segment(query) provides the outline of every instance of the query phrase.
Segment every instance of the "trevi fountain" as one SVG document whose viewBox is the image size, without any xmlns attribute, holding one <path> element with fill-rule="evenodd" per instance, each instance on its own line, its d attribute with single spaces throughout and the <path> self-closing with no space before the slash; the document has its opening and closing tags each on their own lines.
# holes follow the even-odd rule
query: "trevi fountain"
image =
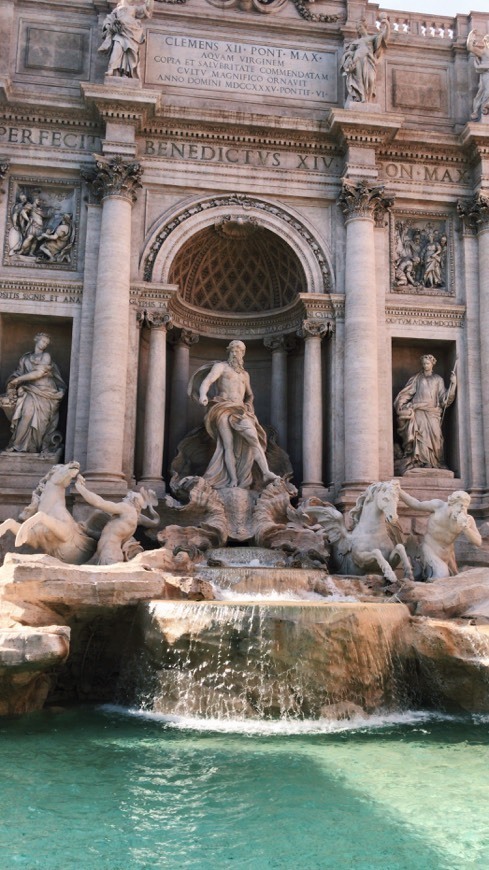
<svg viewBox="0 0 489 870">
<path fill-rule="evenodd" d="M 489 863 L 486 776 L 489 748 L 489 248 L 489 13 L 445 17 L 387 10 L 356 0 L 0 0 L 0 366 L 0 721 L 2 866 L 34 868 L 346 868 L 483 868 Z"/>
</svg>

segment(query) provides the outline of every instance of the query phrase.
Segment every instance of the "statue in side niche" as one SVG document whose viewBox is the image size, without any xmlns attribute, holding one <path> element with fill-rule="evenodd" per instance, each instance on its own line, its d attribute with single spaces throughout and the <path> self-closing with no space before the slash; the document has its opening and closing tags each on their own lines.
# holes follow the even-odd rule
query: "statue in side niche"
<svg viewBox="0 0 489 870">
<path fill-rule="evenodd" d="M 141 19 L 152 17 L 154 4 L 154 0 L 120 0 L 115 10 L 106 17 L 103 24 L 103 33 L 104 39 L 98 50 L 102 52 L 110 52 L 107 74 L 114 76 L 134 78 L 140 79 L 139 63 L 140 59 L 140 47 L 145 41 L 144 31 L 141 23 Z"/>
<path fill-rule="evenodd" d="M 242 341 L 234 340 L 227 346 L 228 356 L 227 361 L 206 364 L 193 375 L 188 388 L 188 393 L 202 405 L 208 408 L 205 419 L 205 428 L 215 443 L 215 451 L 203 477 L 215 490 L 227 487 L 249 489 L 252 484 L 254 463 L 258 466 L 265 485 L 276 479 L 277 475 L 270 470 L 265 454 L 266 446 L 266 435 L 254 413 L 253 398 L 249 376 L 243 364 L 246 347 Z M 217 393 L 209 400 L 208 392 L 214 384 Z"/>
<path fill-rule="evenodd" d="M 468 513 L 468 508 L 470 504 L 470 495 L 463 491 L 456 491 L 450 495 L 447 502 L 437 499 L 421 501 L 401 490 L 400 499 L 410 508 L 416 511 L 430 513 L 427 528 L 421 543 L 421 560 L 423 576 L 426 580 L 443 579 L 458 573 L 454 550 L 455 541 L 460 534 L 464 535 L 469 542 L 477 546 L 481 546 L 482 538 L 478 530 L 474 519 Z"/>
<path fill-rule="evenodd" d="M 62 445 L 62 438 L 57 429 L 60 403 L 66 391 L 66 386 L 55 363 L 47 349 L 50 343 L 50 336 L 41 332 L 34 337 L 34 351 L 25 354 L 21 357 L 17 369 L 7 378 L 6 395 L 0 397 L 0 404 L 10 421 L 11 427 L 11 439 L 4 453 L 32 453 L 47 457 L 56 455 Z"/>
<path fill-rule="evenodd" d="M 489 110 L 489 34 L 482 35 L 476 30 L 471 30 L 467 38 L 467 50 L 473 57 L 475 70 L 479 76 L 479 87 L 473 103 L 473 110 L 471 116 L 471 120 L 480 120 L 483 114 L 486 114 Z"/>
<path fill-rule="evenodd" d="M 446 389 L 442 377 L 434 373 L 433 369 L 436 364 L 436 358 L 430 354 L 425 354 L 420 357 L 422 369 L 411 378 L 395 399 L 394 406 L 398 419 L 398 433 L 402 442 L 402 473 L 414 467 L 444 468 L 444 443 L 442 433 L 442 424 L 445 411 L 454 401 L 456 390 L 456 378 L 455 369 L 451 372 L 449 385 Z"/>
<path fill-rule="evenodd" d="M 390 23 L 385 13 L 379 13 L 380 26 L 378 31 L 373 35 L 369 35 L 364 23 L 360 22 L 357 29 L 358 37 L 346 45 L 341 63 L 341 72 L 345 77 L 347 94 L 352 101 L 364 103 L 371 102 L 375 96 L 375 90 L 377 70 L 377 65 L 385 49 L 390 33 Z"/>
</svg>

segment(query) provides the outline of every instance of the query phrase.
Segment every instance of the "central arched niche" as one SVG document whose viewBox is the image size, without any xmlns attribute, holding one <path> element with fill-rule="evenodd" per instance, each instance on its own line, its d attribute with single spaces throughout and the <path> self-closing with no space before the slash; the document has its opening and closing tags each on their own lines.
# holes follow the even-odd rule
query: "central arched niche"
<svg viewBox="0 0 489 870">
<path fill-rule="evenodd" d="M 307 292 L 306 275 L 299 259 L 288 243 L 275 233 L 259 225 L 255 220 L 223 219 L 197 232 L 180 248 L 171 265 L 169 275 L 169 283 L 179 285 L 179 294 L 184 302 L 201 309 L 239 314 L 268 311 L 282 308 L 292 303 L 298 294 Z"/>
</svg>

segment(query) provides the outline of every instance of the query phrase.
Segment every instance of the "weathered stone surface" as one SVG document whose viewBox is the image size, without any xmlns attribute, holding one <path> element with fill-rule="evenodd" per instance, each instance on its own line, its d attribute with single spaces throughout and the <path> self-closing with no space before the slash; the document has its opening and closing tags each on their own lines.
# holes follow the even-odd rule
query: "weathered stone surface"
<svg viewBox="0 0 489 870">
<path fill-rule="evenodd" d="M 92 612 L 133 605 L 152 598 L 209 597 L 211 593 L 208 585 L 190 576 L 169 574 L 162 571 L 145 569 L 142 565 L 136 569 L 132 563 L 119 564 L 115 569 L 110 566 L 78 566 L 68 565 L 47 556 L 20 556 L 8 554 L 0 574 L 0 596 L 6 601 L 20 605 L 43 605 L 64 616 L 76 613 L 78 617 Z"/>
<path fill-rule="evenodd" d="M 168 713 L 214 716 L 264 716 L 295 715 L 318 716 L 326 705 L 347 703 L 367 711 L 398 706 L 399 702 L 398 686 L 406 683 L 402 678 L 408 656 L 404 639 L 410 620 L 408 609 L 400 604 L 377 604 L 288 602 L 258 606 L 254 603 L 210 602 L 184 603 L 155 601 L 141 606 L 141 624 L 145 650 L 150 664 L 157 674 L 154 705 L 157 710 Z"/>
<path fill-rule="evenodd" d="M 489 622 L 489 568 L 474 568 L 461 573 L 453 577 L 437 580 L 431 583 L 412 583 L 404 582 L 397 594 L 398 598 L 410 606 L 416 615 L 445 619 L 459 618 L 476 619 Z"/>
<path fill-rule="evenodd" d="M 70 628 L 64 626 L 52 625 L 41 628 L 18 627 L 9 629 L 0 629 L 0 715 L 11 715 L 29 712 L 42 708 L 47 696 L 52 680 L 45 672 L 64 663 L 69 653 Z"/>
<path fill-rule="evenodd" d="M 439 620 L 414 618 L 411 622 L 406 640 L 409 640 L 416 658 L 422 699 L 432 707 L 452 710 L 483 713 L 489 712 L 489 626 L 461 626 L 451 622 Z"/>
</svg>

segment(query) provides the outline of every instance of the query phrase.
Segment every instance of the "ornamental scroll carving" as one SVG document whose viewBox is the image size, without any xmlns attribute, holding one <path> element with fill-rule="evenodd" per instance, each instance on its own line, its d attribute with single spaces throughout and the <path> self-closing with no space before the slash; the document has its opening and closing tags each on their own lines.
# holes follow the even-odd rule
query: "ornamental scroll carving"
<svg viewBox="0 0 489 870">
<path fill-rule="evenodd" d="M 141 328 L 144 327 L 152 329 L 163 329 L 167 330 L 171 329 L 173 325 L 171 315 L 164 309 L 151 310 L 145 309 L 143 311 L 137 312 L 137 318 L 138 324 Z"/>
<path fill-rule="evenodd" d="M 301 328 L 298 331 L 298 336 L 304 339 L 315 338 L 323 339 L 325 337 L 331 336 L 333 332 L 331 322 L 317 319 L 317 320 L 309 318 L 303 321 Z"/>
<path fill-rule="evenodd" d="M 81 174 L 83 179 L 88 183 L 97 199 L 101 200 L 110 196 L 122 197 L 132 203 L 137 200 L 137 190 L 142 187 L 140 180 L 144 170 L 137 161 L 127 161 L 119 156 L 111 157 L 95 154 L 96 168 L 92 170 L 82 170 Z"/>
<path fill-rule="evenodd" d="M 394 204 L 394 197 L 384 196 L 384 186 L 371 186 L 366 178 L 355 182 L 343 178 L 343 187 L 338 200 L 338 204 L 344 215 L 346 220 L 363 217 L 372 218 L 377 226 L 382 227 L 385 222 L 385 217 Z"/>
<path fill-rule="evenodd" d="M 54 269 L 75 269 L 77 257 L 77 230 L 79 215 L 79 187 L 72 182 L 24 177 L 12 177 L 10 181 L 7 227 L 4 256 L 4 265 L 30 267 L 34 265 Z"/>
<path fill-rule="evenodd" d="M 288 0 L 206 0 L 212 5 L 222 10 L 233 9 L 237 9 L 241 12 L 247 12 L 267 14 L 273 14 L 280 11 L 287 4 Z M 292 0 L 299 14 L 303 19 L 316 22 L 332 23 L 338 21 L 340 16 L 335 14 L 328 14 L 317 12 L 311 12 L 310 7 L 316 0 Z M 156 0 L 157 3 L 163 3 L 173 5 L 180 4 L 185 4 L 188 0 Z"/>
<path fill-rule="evenodd" d="M 391 263 L 393 289 L 408 292 L 447 292 L 449 288 L 450 256 L 447 220 L 429 220 L 404 217 L 395 221 Z"/>
<path fill-rule="evenodd" d="M 480 229 L 486 227 L 489 223 L 489 195 L 479 192 L 471 200 L 459 201 L 457 205 L 457 212 L 463 223 L 466 228 L 475 233 Z"/>
<path fill-rule="evenodd" d="M 166 240 L 182 223 L 191 218 L 210 209 L 239 206 L 246 211 L 251 209 L 267 213 L 286 223 L 300 235 L 309 247 L 320 268 L 325 294 L 332 291 L 332 281 L 329 265 L 321 248 L 314 236 L 298 219 L 277 205 L 249 197 L 245 194 L 235 194 L 225 197 L 217 197 L 196 203 L 175 216 L 156 236 L 144 261 L 144 281 L 152 282 L 154 264 L 161 248 Z"/>
</svg>

